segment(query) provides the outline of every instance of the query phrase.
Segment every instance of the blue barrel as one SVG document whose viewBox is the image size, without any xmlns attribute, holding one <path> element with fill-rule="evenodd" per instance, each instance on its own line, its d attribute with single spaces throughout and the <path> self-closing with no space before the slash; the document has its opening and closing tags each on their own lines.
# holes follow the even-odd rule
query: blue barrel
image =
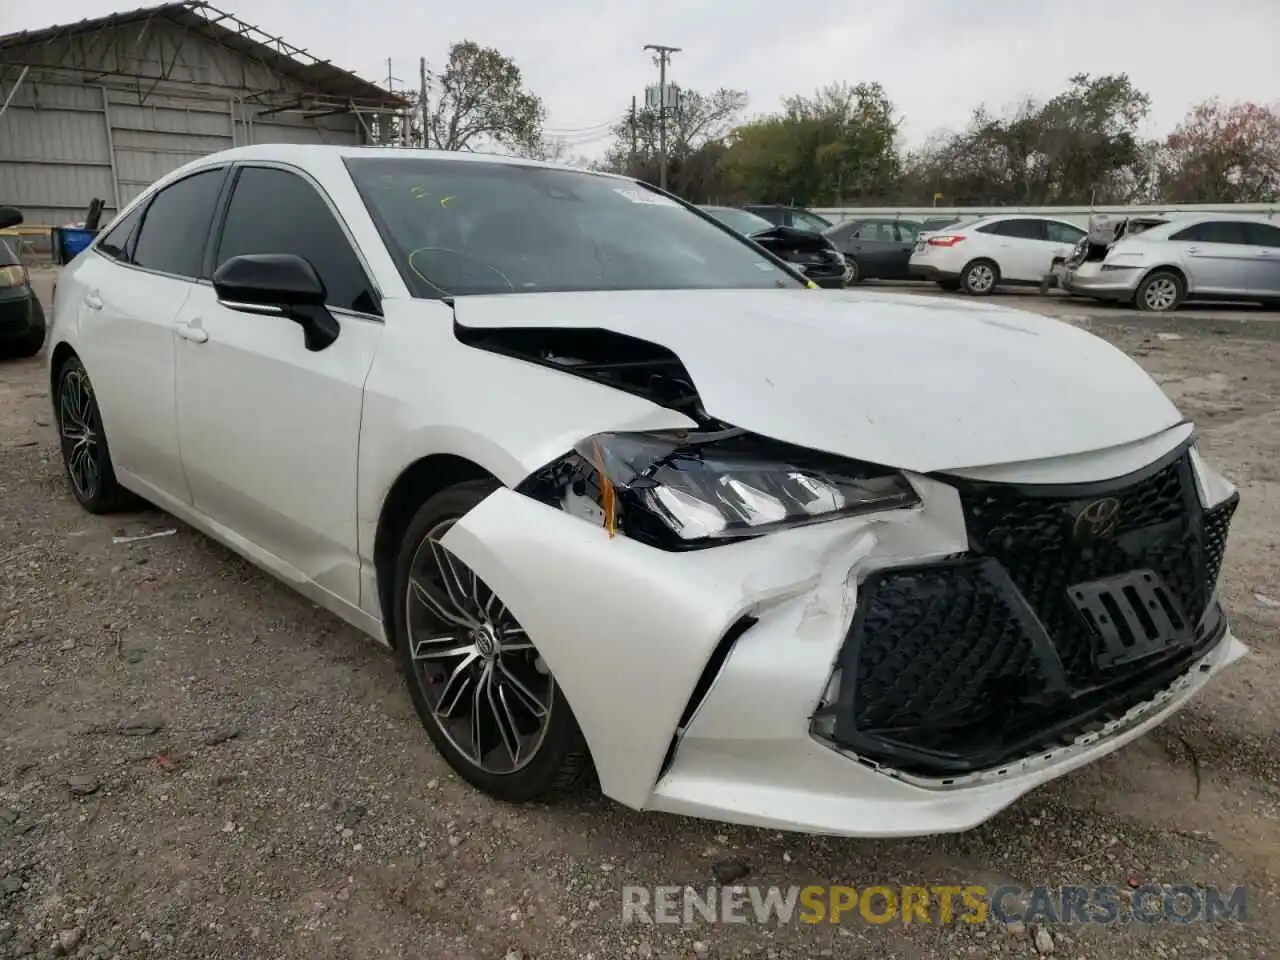
<svg viewBox="0 0 1280 960">
<path fill-rule="evenodd" d="M 66 264 L 91 244 L 99 231 L 93 230 L 70 228 L 54 228 L 54 248 L 58 256 L 58 262 Z"/>
</svg>

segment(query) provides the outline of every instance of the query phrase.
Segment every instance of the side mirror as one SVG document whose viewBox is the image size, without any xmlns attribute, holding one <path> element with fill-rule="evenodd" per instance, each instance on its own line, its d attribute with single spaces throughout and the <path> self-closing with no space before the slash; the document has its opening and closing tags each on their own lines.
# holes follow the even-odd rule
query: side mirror
<svg viewBox="0 0 1280 960">
<path fill-rule="evenodd" d="M 6 229 L 21 224 L 24 219 L 23 214 L 17 208 L 5 206 L 0 208 L 0 229 Z"/>
<path fill-rule="evenodd" d="M 232 257 L 218 267 L 211 280 L 221 306 L 241 312 L 287 317 L 303 327 L 306 349 L 313 351 L 321 350 L 331 345 L 342 331 L 339 323 L 325 307 L 327 292 L 316 271 L 306 259 L 292 254 L 255 254 Z"/>
</svg>

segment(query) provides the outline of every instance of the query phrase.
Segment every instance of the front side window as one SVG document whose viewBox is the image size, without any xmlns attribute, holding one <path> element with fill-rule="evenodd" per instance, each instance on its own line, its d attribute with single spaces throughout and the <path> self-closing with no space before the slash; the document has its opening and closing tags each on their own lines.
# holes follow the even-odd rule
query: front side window
<svg viewBox="0 0 1280 960">
<path fill-rule="evenodd" d="M 325 286 L 328 306 L 368 313 L 379 312 L 370 282 L 345 233 L 326 202 L 311 184 L 295 173 L 273 167 L 245 167 L 239 173 L 225 219 L 215 259 L 215 268 L 233 256 L 270 253 L 298 255 L 310 263 Z"/>
<path fill-rule="evenodd" d="M 1045 224 L 1048 240 L 1057 243 L 1066 243 L 1074 245 L 1085 235 L 1086 231 L 1068 224 L 1048 220 Z"/>
<path fill-rule="evenodd" d="M 1244 224 L 1245 242 L 1254 246 L 1267 247 L 1280 250 L 1280 228 L 1267 223 L 1257 222 Z"/>
<path fill-rule="evenodd" d="M 160 190 L 147 206 L 134 247 L 131 262 L 137 266 L 181 277 L 196 279 L 202 276 L 204 252 L 225 174 L 225 167 L 192 174 Z"/>
<path fill-rule="evenodd" d="M 688 208 L 639 183 L 582 171 L 545 168 L 523 164 L 411 158 L 348 158 L 345 163 L 390 252 L 415 296 L 426 298 L 480 294 L 564 291 L 778 288 L 803 286 L 799 279 L 767 259 L 748 241 L 719 229 Z"/>
</svg>

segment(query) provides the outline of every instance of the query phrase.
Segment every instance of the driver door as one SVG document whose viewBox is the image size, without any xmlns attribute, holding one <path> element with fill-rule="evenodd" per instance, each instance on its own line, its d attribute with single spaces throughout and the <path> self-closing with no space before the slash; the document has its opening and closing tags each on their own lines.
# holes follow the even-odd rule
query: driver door
<svg viewBox="0 0 1280 960">
<path fill-rule="evenodd" d="M 176 384 L 181 457 L 195 507 L 212 520 L 290 566 L 300 579 L 311 581 L 352 604 L 358 603 L 359 573 L 356 532 L 356 468 L 364 383 L 384 330 L 373 283 L 335 209 L 316 183 L 290 167 L 246 163 L 236 168 L 234 186 L 215 239 L 205 281 L 196 286 L 179 315 Z M 246 313 L 221 304 L 209 280 L 216 266 L 235 255 L 283 252 L 304 257 L 313 265 L 328 291 L 328 307 L 342 328 L 336 341 L 318 352 L 306 350 L 302 328 L 286 317 Z"/>
</svg>

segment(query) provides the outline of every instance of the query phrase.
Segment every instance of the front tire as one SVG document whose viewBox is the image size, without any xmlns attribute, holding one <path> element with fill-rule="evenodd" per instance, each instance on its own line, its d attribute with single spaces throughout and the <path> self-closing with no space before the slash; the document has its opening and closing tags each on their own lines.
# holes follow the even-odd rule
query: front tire
<svg viewBox="0 0 1280 960">
<path fill-rule="evenodd" d="M 116 512 L 129 503 L 130 495 L 118 482 L 115 475 L 100 412 L 88 374 L 80 360 L 73 356 L 62 366 L 58 376 L 55 406 L 60 445 L 65 471 L 77 502 L 91 514 L 104 514 Z"/>
<path fill-rule="evenodd" d="M 396 564 L 393 627 L 399 659 L 416 711 L 433 744 L 460 777 L 488 795 L 509 802 L 545 801 L 579 790 L 589 781 L 592 765 L 585 739 L 555 679 L 522 627 L 493 590 L 439 543 L 453 524 L 500 486 L 494 481 L 471 481 L 451 487 L 427 500 L 406 529 Z"/>
</svg>

